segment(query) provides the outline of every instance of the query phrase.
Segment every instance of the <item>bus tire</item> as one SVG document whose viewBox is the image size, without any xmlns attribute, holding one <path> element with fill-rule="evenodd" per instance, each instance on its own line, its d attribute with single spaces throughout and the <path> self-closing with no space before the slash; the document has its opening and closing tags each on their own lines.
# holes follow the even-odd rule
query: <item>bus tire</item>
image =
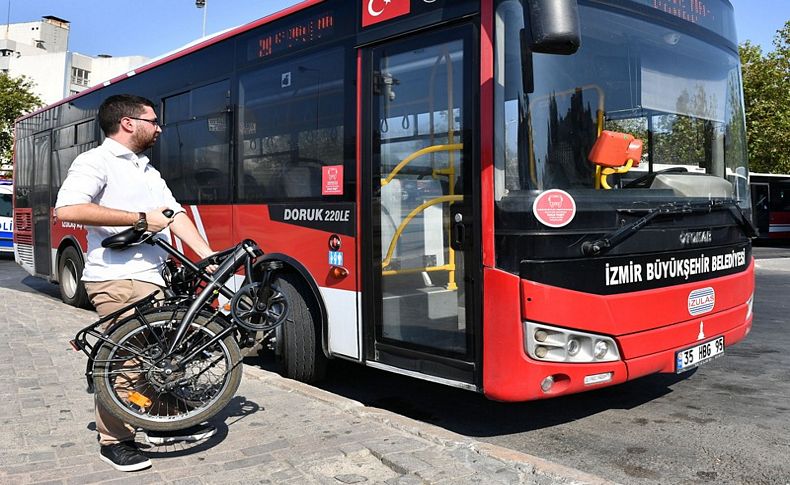
<svg viewBox="0 0 790 485">
<path fill-rule="evenodd" d="M 58 261 L 58 277 L 60 293 L 62 301 L 69 305 L 80 308 L 90 308 L 90 302 L 84 286 L 81 279 L 84 266 L 81 255 L 73 246 L 68 246 L 63 250 Z"/>
<path fill-rule="evenodd" d="M 280 373 L 285 377 L 307 383 L 316 383 L 326 376 L 327 359 L 322 349 L 319 312 L 317 306 L 312 297 L 312 291 L 303 279 L 295 273 L 286 273 L 279 276 L 277 284 L 285 295 L 289 303 L 289 314 L 278 333 L 282 341 L 276 344 L 281 347 L 281 353 L 279 361 Z"/>
</svg>

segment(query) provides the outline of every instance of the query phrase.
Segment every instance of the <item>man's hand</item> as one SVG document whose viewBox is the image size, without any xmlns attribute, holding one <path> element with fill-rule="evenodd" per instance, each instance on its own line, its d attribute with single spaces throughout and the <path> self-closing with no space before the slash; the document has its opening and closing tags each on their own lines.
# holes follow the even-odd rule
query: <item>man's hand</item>
<svg viewBox="0 0 790 485">
<path fill-rule="evenodd" d="M 170 217 L 166 217 L 162 212 L 169 207 L 160 207 L 146 213 L 146 218 L 149 231 L 156 233 L 161 231 L 169 226 L 173 222 L 174 218 Z"/>
<path fill-rule="evenodd" d="M 201 251 L 197 252 L 198 256 L 203 260 L 216 253 L 209 247 L 207 245 L 206 248 L 201 248 Z M 211 274 L 215 273 L 219 266 L 215 264 L 211 264 L 204 268 L 207 273 Z"/>
</svg>

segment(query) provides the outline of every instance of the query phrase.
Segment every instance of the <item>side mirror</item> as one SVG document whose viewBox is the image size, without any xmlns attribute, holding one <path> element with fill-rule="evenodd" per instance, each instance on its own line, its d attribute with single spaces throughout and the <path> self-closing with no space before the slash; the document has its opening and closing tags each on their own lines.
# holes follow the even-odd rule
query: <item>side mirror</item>
<svg viewBox="0 0 790 485">
<path fill-rule="evenodd" d="M 533 52 L 563 55 L 569 55 L 575 53 L 581 45 L 581 38 L 578 11 L 578 5 L 576 0 L 524 0 L 525 13 L 524 17 L 529 20 L 531 31 L 531 42 L 530 47 Z"/>
</svg>

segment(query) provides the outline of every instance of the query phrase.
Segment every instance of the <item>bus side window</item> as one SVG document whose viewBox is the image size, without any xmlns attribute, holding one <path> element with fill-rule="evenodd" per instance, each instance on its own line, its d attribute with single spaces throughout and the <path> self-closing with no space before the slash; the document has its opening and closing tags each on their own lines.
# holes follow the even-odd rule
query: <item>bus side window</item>
<svg viewBox="0 0 790 485">
<path fill-rule="evenodd" d="M 333 165 L 344 165 L 346 152 L 344 126 L 346 110 L 345 53 L 341 46 L 321 53 L 287 58 L 241 75 L 239 81 L 239 105 L 238 128 L 241 139 L 239 149 L 238 200 L 245 202 L 266 202 L 281 199 L 322 199 L 322 167 Z"/>
<path fill-rule="evenodd" d="M 171 188 L 176 199 L 183 203 L 212 204 L 228 203 L 230 199 L 230 135 L 231 117 L 228 109 L 229 81 L 225 80 L 174 95 L 164 99 L 162 108 L 164 125 L 160 143 L 159 169 Z"/>
</svg>

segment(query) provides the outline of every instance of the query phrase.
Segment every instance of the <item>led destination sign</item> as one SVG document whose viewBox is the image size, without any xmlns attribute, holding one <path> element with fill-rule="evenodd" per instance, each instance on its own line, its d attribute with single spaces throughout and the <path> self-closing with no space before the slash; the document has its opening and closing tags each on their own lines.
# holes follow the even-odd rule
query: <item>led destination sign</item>
<svg viewBox="0 0 790 485">
<path fill-rule="evenodd" d="M 632 0 L 633 2 L 647 6 L 717 33 L 727 38 L 732 38 L 734 33 L 734 20 L 732 8 L 725 0 Z"/>
<path fill-rule="evenodd" d="M 276 54 L 294 49 L 308 46 L 316 43 L 323 39 L 330 37 L 334 34 L 335 24 L 335 19 L 332 12 L 325 12 L 318 15 L 306 18 L 285 27 L 264 30 L 258 35 L 247 41 L 247 60 L 252 61 L 258 59 L 264 59 Z"/>
<path fill-rule="evenodd" d="M 650 0 L 649 2 L 655 8 L 690 22 L 697 24 L 703 24 L 715 21 L 716 17 L 713 11 L 701 0 Z"/>
</svg>

